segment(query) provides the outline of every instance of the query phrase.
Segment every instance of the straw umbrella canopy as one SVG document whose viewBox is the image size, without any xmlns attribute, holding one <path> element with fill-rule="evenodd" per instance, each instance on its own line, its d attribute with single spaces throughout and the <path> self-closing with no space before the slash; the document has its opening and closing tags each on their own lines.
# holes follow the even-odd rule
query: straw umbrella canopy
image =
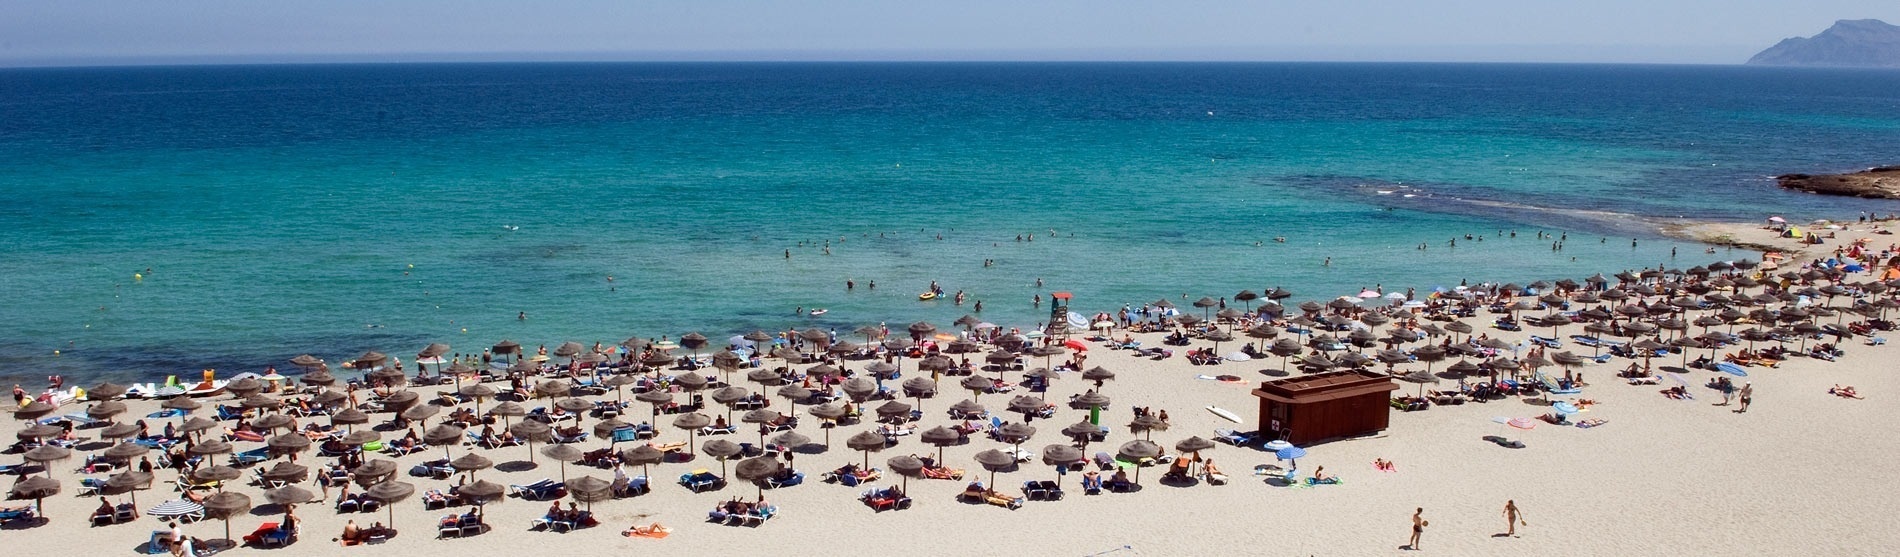
<svg viewBox="0 0 1900 557">
<path fill-rule="evenodd" d="M 634 464 L 642 466 L 642 476 L 648 475 L 650 465 L 662 463 L 665 458 L 665 453 L 649 444 L 634 447 L 620 452 L 619 455 L 623 463 Z"/>
<path fill-rule="evenodd" d="M 1157 458 L 1163 450 L 1157 445 L 1147 440 L 1134 440 L 1123 444 L 1118 450 L 1118 455 L 1130 461 L 1138 461 L 1142 459 Z M 1136 470 L 1135 483 L 1139 484 L 1140 466 Z"/>
<path fill-rule="evenodd" d="M 464 440 L 466 432 L 463 428 L 447 424 L 438 424 L 425 430 L 422 441 L 427 445 L 443 447 L 445 459 L 449 456 L 449 447 L 459 446 Z"/>
<path fill-rule="evenodd" d="M 276 435 L 266 440 L 266 446 L 272 455 L 291 455 L 293 461 L 296 454 L 307 451 L 311 444 L 310 439 L 300 434 L 291 433 Z"/>
<path fill-rule="evenodd" d="M 777 459 L 761 456 L 741 461 L 733 470 L 735 476 L 742 480 L 754 483 L 758 487 L 759 497 L 763 499 L 763 481 L 772 477 L 780 472 L 782 465 Z"/>
<path fill-rule="evenodd" d="M 1013 468 L 1016 464 L 1015 458 L 994 449 L 987 449 L 976 454 L 974 458 L 980 465 L 991 472 L 990 483 L 986 485 L 991 489 L 995 489 L 995 473 L 1001 470 Z"/>
<path fill-rule="evenodd" d="M 440 412 L 441 407 L 433 404 L 418 404 L 403 410 L 400 414 L 403 419 L 417 421 L 423 423 L 426 427 L 426 420 L 436 415 Z"/>
<path fill-rule="evenodd" d="M 210 465 L 200 467 L 192 470 L 189 476 L 195 483 L 219 482 L 218 491 L 223 492 L 223 483 L 240 478 L 243 473 L 227 465 Z"/>
<path fill-rule="evenodd" d="M 715 402 L 726 405 L 728 409 L 727 420 L 730 422 L 737 403 L 750 398 L 750 393 L 742 387 L 734 386 L 727 386 L 711 392 L 711 397 Z"/>
<path fill-rule="evenodd" d="M 1066 354 L 1068 350 L 1059 345 L 1042 346 L 1034 347 L 1025 352 L 1030 356 L 1039 357 L 1043 357 L 1045 361 L 1044 367 L 1049 367 L 1051 359 L 1055 356 Z"/>
<path fill-rule="evenodd" d="M 101 439 L 109 439 L 113 440 L 122 439 L 135 436 L 139 434 L 141 429 L 136 423 L 121 422 L 109 425 L 101 430 L 100 435 Z"/>
<path fill-rule="evenodd" d="M 370 487 L 363 493 L 365 497 L 378 501 L 389 510 L 389 527 L 394 528 L 393 514 L 394 504 L 406 499 L 415 492 L 415 487 L 411 484 L 393 480 L 389 480 Z"/>
<path fill-rule="evenodd" d="M 253 428 L 265 431 L 273 431 L 290 427 L 295 423 L 295 419 L 286 414 L 277 413 L 262 416 L 251 422 Z"/>
<path fill-rule="evenodd" d="M 1036 413 L 1040 412 L 1048 404 L 1040 398 L 1025 396 L 1019 396 L 1014 398 L 1008 403 L 1007 407 L 1009 411 L 1024 414 L 1025 422 L 1031 421 Z"/>
<path fill-rule="evenodd" d="M 887 460 L 887 466 L 895 473 L 904 478 L 901 490 L 908 492 L 908 479 L 922 476 L 924 465 L 920 458 L 908 455 L 898 455 Z"/>
<path fill-rule="evenodd" d="M 878 381 L 894 378 L 899 370 L 895 365 L 881 361 L 874 361 L 864 367 L 865 371 Z"/>
<path fill-rule="evenodd" d="M 703 453 L 720 461 L 722 466 L 722 477 L 726 474 L 726 464 L 727 460 L 740 454 L 743 449 L 737 444 L 721 439 L 710 440 L 700 448 Z"/>
<path fill-rule="evenodd" d="M 587 508 L 591 513 L 591 503 L 613 499 L 613 488 L 612 483 L 592 476 L 584 476 L 571 481 L 564 481 L 566 490 L 571 498 L 578 502 L 587 504 Z"/>
<path fill-rule="evenodd" d="M 253 395 L 263 390 L 265 386 L 263 382 L 254 377 L 246 377 L 228 382 L 224 387 L 225 391 L 232 394 L 236 397 L 242 399 Z"/>
<path fill-rule="evenodd" d="M 369 423 L 369 418 L 366 413 L 354 407 L 348 407 L 330 416 L 331 424 L 335 426 L 346 426 L 361 425 Z"/>
<path fill-rule="evenodd" d="M 566 463 L 578 461 L 584 456 L 582 452 L 566 444 L 552 444 L 544 447 L 540 451 L 542 455 L 561 463 L 560 467 L 562 480 L 566 483 L 565 467 Z"/>
<path fill-rule="evenodd" d="M 380 440 L 380 434 L 373 430 L 366 429 L 351 431 L 340 438 L 339 442 L 345 445 L 360 446 L 375 442 Z"/>
<path fill-rule="evenodd" d="M 72 456 L 72 450 L 54 445 L 42 445 L 21 453 L 23 458 L 28 463 L 42 464 L 50 477 L 51 469 L 50 463 L 66 460 Z"/>
<path fill-rule="evenodd" d="M 179 431 L 186 433 L 194 433 L 211 429 L 218 426 L 218 422 L 202 417 L 193 417 L 184 421 L 179 427 Z"/>
<path fill-rule="evenodd" d="M 485 504 L 492 501 L 498 501 L 502 499 L 506 488 L 502 485 L 484 480 L 478 480 L 462 485 L 456 489 L 456 494 L 464 500 L 477 504 Z"/>
<path fill-rule="evenodd" d="M 109 401 L 125 394 L 126 387 L 114 382 L 102 382 L 85 391 L 85 398 L 88 401 Z"/>
<path fill-rule="evenodd" d="M 987 413 L 984 406 L 972 400 L 966 399 L 954 404 L 949 408 L 953 412 L 965 415 L 982 415 Z"/>
<path fill-rule="evenodd" d="M 534 388 L 534 393 L 536 397 L 545 397 L 549 398 L 566 396 L 572 390 L 572 384 L 567 381 L 559 379 L 543 381 L 536 384 Z"/>
<path fill-rule="evenodd" d="M 254 395 L 242 400 L 240 404 L 242 407 L 250 409 L 273 410 L 281 407 L 282 403 L 276 399 L 263 395 Z"/>
<path fill-rule="evenodd" d="M 234 492 L 221 492 L 206 498 L 202 504 L 206 511 L 207 516 L 224 521 L 225 525 L 225 539 L 221 540 L 221 545 L 236 546 L 231 538 L 230 527 L 231 518 L 249 511 L 252 506 L 250 498 L 242 493 Z"/>
<path fill-rule="evenodd" d="M 830 446 L 829 436 L 837 421 L 848 414 L 842 407 L 830 403 L 822 405 L 814 406 L 808 409 L 808 413 L 819 418 L 826 420 L 827 424 L 823 428 L 825 431 L 825 444 L 827 448 Z"/>
<path fill-rule="evenodd" d="M 955 430 L 940 426 L 936 426 L 924 431 L 919 437 L 922 442 L 939 448 L 938 460 L 943 461 L 943 447 L 962 443 L 963 435 Z"/>
<path fill-rule="evenodd" d="M 1114 379 L 1115 375 L 1112 371 L 1099 366 L 1097 366 L 1083 372 L 1082 379 L 1095 382 L 1098 389 L 1103 386 L 1103 382 Z"/>
<path fill-rule="evenodd" d="M 537 441 L 545 441 L 551 438 L 552 432 L 552 427 L 545 423 L 533 420 L 526 420 L 509 426 L 508 431 L 516 437 L 525 440 L 529 448 L 530 463 L 534 463 L 534 455 L 533 444 Z"/>
<path fill-rule="evenodd" d="M 304 488 L 292 485 L 267 491 L 265 495 L 266 499 L 272 503 L 288 507 L 313 501 L 317 496 Z"/>
<path fill-rule="evenodd" d="M 886 447 L 887 443 L 886 437 L 873 431 L 863 431 L 852 436 L 845 441 L 848 448 L 865 452 L 864 467 L 868 469 L 868 456 L 870 452 L 880 451 Z"/>
<path fill-rule="evenodd" d="M 892 400 L 881 405 L 876 409 L 876 413 L 882 418 L 886 419 L 907 420 L 912 414 L 912 405 L 900 401 Z"/>
<path fill-rule="evenodd" d="M 1169 428 L 1169 424 L 1161 419 L 1155 414 L 1145 414 L 1136 417 L 1130 424 L 1128 428 L 1132 431 L 1138 431 L 1144 433 L 1144 439 L 1151 439 L 1152 431 L 1164 431 Z"/>
<path fill-rule="evenodd" d="M 203 456 L 207 457 L 211 463 L 215 464 L 215 455 L 225 454 L 229 454 L 233 452 L 233 447 L 228 443 L 222 440 L 215 439 L 194 445 L 187 450 L 188 454 Z"/>
<path fill-rule="evenodd" d="M 300 482 L 307 478 L 309 469 L 305 466 L 286 461 L 280 461 L 267 470 L 262 471 L 262 477 L 268 481 L 283 482 L 287 484 Z"/>
<path fill-rule="evenodd" d="M 473 478 L 473 472 L 490 468 L 494 465 L 492 460 L 477 453 L 469 452 L 462 456 L 454 459 L 449 462 L 450 467 L 459 472 L 468 473 L 470 478 Z"/>
<path fill-rule="evenodd" d="M 40 518 L 45 519 L 43 499 L 57 495 L 62 488 L 58 481 L 46 476 L 33 476 L 24 478 L 14 484 L 10 493 L 13 498 L 24 499 L 35 499 L 35 507 L 40 514 Z"/>
<path fill-rule="evenodd" d="M 19 439 L 26 440 L 37 440 L 61 435 L 64 431 L 62 427 L 50 424 L 36 424 L 25 427 L 15 434 Z"/>
<path fill-rule="evenodd" d="M 990 389 L 994 388 L 994 382 L 986 377 L 973 375 L 966 378 L 960 382 L 960 386 L 964 389 L 972 392 L 973 398 L 980 399 L 981 394 Z"/>
<path fill-rule="evenodd" d="M 781 414 L 775 411 L 764 409 L 755 409 L 741 416 L 741 421 L 745 423 L 758 424 L 766 424 L 776 422 L 782 418 Z M 760 427 L 760 444 L 763 445 L 764 441 L 765 427 Z"/>
<path fill-rule="evenodd" d="M 937 390 L 937 382 L 931 379 L 923 377 L 916 377 L 905 381 L 901 386 L 906 395 L 916 399 L 916 406 L 921 409 L 921 399 L 930 396 L 934 396 Z"/>
<path fill-rule="evenodd" d="M 1084 461 L 1085 457 L 1082 451 L 1074 446 L 1063 444 L 1052 444 L 1043 447 L 1042 459 L 1045 464 L 1062 469 Z M 1058 473 L 1057 479 L 1058 487 L 1062 478 L 1062 474 Z"/>
<path fill-rule="evenodd" d="M 777 396 L 787 399 L 790 403 L 791 407 L 791 415 L 796 416 L 797 413 L 796 408 L 800 401 L 810 398 L 813 394 L 813 390 L 804 388 L 798 385 L 787 385 L 776 391 Z"/>
<path fill-rule="evenodd" d="M 1076 396 L 1071 402 L 1085 406 L 1090 408 L 1089 423 L 1095 423 L 1099 422 L 1099 412 L 1100 408 L 1110 405 L 1110 397 L 1093 390 L 1091 390 Z"/>
<path fill-rule="evenodd" d="M 58 409 L 56 406 L 42 401 L 34 401 L 20 407 L 14 411 L 14 418 L 18 420 L 35 420 L 50 414 Z"/>
<path fill-rule="evenodd" d="M 940 354 L 936 354 L 924 358 L 917 363 L 917 368 L 921 370 L 931 371 L 933 380 L 940 376 L 942 372 L 957 366 L 955 362 L 949 358 Z"/>
<path fill-rule="evenodd" d="M 593 409 L 595 405 L 593 402 L 577 397 L 571 397 L 558 400 L 554 403 L 554 406 L 567 412 L 578 414 L 583 414 Z"/>
<path fill-rule="evenodd" d="M 752 371 L 747 374 L 747 380 L 758 383 L 762 386 L 775 386 L 783 383 L 784 379 L 780 374 L 770 369 L 760 368 Z"/>
<path fill-rule="evenodd" d="M 319 369 L 314 371 L 309 371 L 303 374 L 298 380 L 306 385 L 317 386 L 329 386 L 334 384 L 338 381 L 331 373 L 326 370 Z"/>
<path fill-rule="evenodd" d="M 136 443 L 130 442 L 121 442 L 107 449 L 102 453 L 106 458 L 121 461 L 127 461 L 131 459 L 140 457 L 146 454 L 150 451 L 150 447 Z"/>
<path fill-rule="evenodd" d="M 635 375 L 613 375 L 603 380 L 601 384 L 606 387 L 614 389 L 616 397 L 616 401 L 624 401 L 624 390 L 621 388 L 630 385 L 635 384 L 641 379 Z"/>
<path fill-rule="evenodd" d="M 520 417 L 526 415 L 526 410 L 518 403 L 511 401 L 507 401 L 496 405 L 486 412 L 487 415 L 504 418 L 504 426 L 508 426 L 508 418 Z"/>
<path fill-rule="evenodd" d="M 114 494 L 124 493 L 130 497 L 134 506 L 136 506 L 136 491 L 150 489 L 155 479 L 152 473 L 133 470 L 129 470 L 121 473 L 112 475 L 107 478 L 104 491 Z"/>
<path fill-rule="evenodd" d="M 372 459 L 352 469 L 350 473 L 358 484 L 364 487 L 368 487 L 395 475 L 398 469 L 397 465 L 393 460 L 383 459 Z"/>
<path fill-rule="evenodd" d="M 197 400 L 182 396 L 168 399 L 161 403 L 161 408 L 168 409 L 177 410 L 189 413 L 203 407 Z"/>
<path fill-rule="evenodd" d="M 712 422 L 712 418 L 699 412 L 680 414 L 673 422 L 673 426 L 689 433 L 689 441 L 687 448 L 689 455 L 693 445 L 696 441 L 696 433 L 698 429 L 709 426 Z"/>
<path fill-rule="evenodd" d="M 795 431 L 786 431 L 772 438 L 772 443 L 783 447 L 788 451 L 811 444 L 811 438 Z"/>
<path fill-rule="evenodd" d="M 861 404 L 880 391 L 878 385 L 870 379 L 863 377 L 854 377 L 843 382 L 840 386 L 844 393 L 854 401 Z"/>
<path fill-rule="evenodd" d="M 312 402 L 323 405 L 338 405 L 350 399 L 349 395 L 343 392 L 331 389 L 326 389 L 311 397 Z"/>
<path fill-rule="evenodd" d="M 1020 450 L 1020 445 L 1031 438 L 1037 432 L 1036 428 L 1023 423 L 1008 423 L 995 430 L 998 438 L 1013 445 L 1015 449 Z"/>
</svg>

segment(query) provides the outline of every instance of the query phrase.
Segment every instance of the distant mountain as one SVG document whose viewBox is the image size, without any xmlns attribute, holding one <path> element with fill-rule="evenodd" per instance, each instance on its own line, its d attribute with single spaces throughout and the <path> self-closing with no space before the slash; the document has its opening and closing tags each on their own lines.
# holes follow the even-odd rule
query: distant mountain
<svg viewBox="0 0 1900 557">
<path fill-rule="evenodd" d="M 1752 65 L 1852 67 L 1900 67 L 1900 26 L 1891 25 L 1879 20 L 1866 19 L 1862 20 L 1841 20 L 1820 34 L 1806 38 L 1789 38 L 1755 55 L 1746 63 Z"/>
</svg>

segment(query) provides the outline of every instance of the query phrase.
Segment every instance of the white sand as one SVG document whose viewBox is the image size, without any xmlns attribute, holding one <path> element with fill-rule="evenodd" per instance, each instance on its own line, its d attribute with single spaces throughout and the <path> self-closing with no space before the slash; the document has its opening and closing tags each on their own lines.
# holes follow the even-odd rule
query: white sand
<svg viewBox="0 0 1900 557">
<path fill-rule="evenodd" d="M 1248 474 L 1254 464 L 1276 462 L 1270 453 L 1222 445 L 1207 454 L 1236 479 L 1226 486 L 1171 487 L 1158 482 L 1162 468 L 1144 469 L 1140 493 L 1082 496 L 1074 473 L 1064 479 L 1070 496 L 1060 502 L 1032 502 L 1018 511 L 954 501 L 964 482 L 912 480 L 913 510 L 876 513 L 856 500 L 860 489 L 819 483 L 818 474 L 862 456 L 843 447 L 843 439 L 871 424 L 835 429 L 831 454 L 798 456 L 807 484 L 766 493 L 782 514 L 758 529 L 705 524 L 705 513 L 717 500 L 756 493 L 750 485 L 693 495 L 668 479 L 714 461 L 656 466 L 653 494 L 593 506 L 604 525 L 567 534 L 526 531 L 548 503 L 511 500 L 487 507 L 491 532 L 467 539 L 434 540 L 433 524 L 444 511 L 425 511 L 415 498 L 396 505 L 395 524 L 404 533 L 383 546 L 344 548 L 331 541 L 348 517 L 366 526 L 386 513 L 335 515 L 327 505 L 305 505 L 303 539 L 282 554 L 414 555 L 436 550 L 468 555 L 737 554 L 1087 555 L 1130 545 L 1135 555 L 1356 555 L 1403 553 L 1413 508 L 1422 506 L 1431 524 L 1421 544 L 1427 553 L 1457 555 L 1865 555 L 1889 553 L 1897 537 L 1888 511 L 1900 490 L 1891 456 L 1900 449 L 1892 400 L 1900 396 L 1892 359 L 1900 348 L 1853 345 L 1838 363 L 1795 359 L 1778 369 L 1750 368 L 1757 405 L 1744 415 L 1714 405 L 1720 394 L 1700 386 L 1711 373 L 1693 372 L 1695 401 L 1667 400 L 1656 386 L 1628 386 L 1613 376 L 1628 360 L 1583 368 L 1590 385 L 1582 396 L 1600 401 L 1579 418 L 1606 418 L 1610 424 L 1590 430 L 1541 424 L 1533 432 L 1503 431 L 1492 416 L 1537 416 L 1548 409 L 1518 398 L 1392 414 L 1392 427 L 1381 437 L 1317 445 L 1300 467 L 1323 465 L 1346 483 L 1312 488 L 1275 488 Z M 1209 404 L 1235 411 L 1253 428 L 1257 404 L 1248 387 L 1194 379 L 1197 374 L 1235 374 L 1255 383 L 1275 377 L 1279 359 L 1200 367 L 1178 356 L 1158 363 L 1098 347 L 1088 361 L 1118 372 L 1103 391 L 1114 400 L 1104 419 L 1117 433 L 1087 451 L 1108 450 L 1132 438 L 1125 427 L 1133 404 L 1169 410 L 1175 427 L 1153 437 L 1164 446 L 1233 425 L 1201 409 Z M 84 521 L 98 499 L 77 497 L 76 460 L 55 466 L 65 494 L 47 501 L 48 525 L 0 533 L 15 551 L 45 555 L 129 554 L 162 524 L 147 516 L 125 525 L 91 528 Z M 1064 441 L 1057 430 L 1085 416 L 1064 406 L 1056 418 L 1032 423 L 1041 430 L 1025 449 Z M 950 422 L 942 410 L 965 396 L 946 380 L 938 398 L 925 401 L 926 427 Z M 1518 538 L 1500 538 L 1503 501 L 1515 498 L 1529 523 Z M 949 464 L 981 473 L 971 455 L 1001 443 L 974 437 L 972 444 L 947 450 Z M 503 483 L 524 483 L 559 472 L 544 458 L 539 471 L 480 473 L 481 478 Z M 675 530 L 666 540 L 624 538 L 619 530 L 656 519 Z M 998 477 L 1009 492 L 1025 480 L 1055 477 L 1040 461 Z M 934 451 L 913 436 L 871 458 L 879 466 L 892 455 Z M 1067 373 L 1047 396 L 1059 402 L 1090 385 Z M 1525 440 L 1529 448 L 1509 451 L 1480 439 L 1498 433 Z M 1868 400 L 1846 400 L 1827 394 L 1831 384 L 1854 384 Z M 191 535 L 212 539 L 224 531 L 220 521 L 188 525 Z M 498 463 L 525 459 L 528 448 L 484 451 Z M 231 530 L 244 534 L 275 515 L 240 517 Z M 435 449 L 399 459 L 402 468 L 442 455 Z M 163 486 L 138 496 L 146 507 L 171 495 Z M 611 478 L 611 471 L 569 466 L 569 475 Z M 986 395 L 980 400 L 998 414 L 1010 396 Z M 402 477 L 422 490 L 446 487 L 448 482 Z M 822 442 L 818 421 L 807 417 L 800 431 Z M 1373 470 L 1375 457 L 1397 462 L 1396 474 Z M 155 402 L 134 402 L 132 416 L 152 412 Z M 685 434 L 662 426 L 661 440 L 685 440 Z M 1736 232 L 1767 243 L 1765 234 L 1740 226 Z M 0 430 L 9 440 L 21 424 L 8 420 Z M 261 488 L 237 487 L 263 504 Z M 1681 261 L 1705 262 L 1713 256 L 1683 254 Z M 1138 335 L 1149 346 L 1159 346 L 1159 335 Z M 1472 320 L 1481 330 L 1489 315 Z"/>
</svg>

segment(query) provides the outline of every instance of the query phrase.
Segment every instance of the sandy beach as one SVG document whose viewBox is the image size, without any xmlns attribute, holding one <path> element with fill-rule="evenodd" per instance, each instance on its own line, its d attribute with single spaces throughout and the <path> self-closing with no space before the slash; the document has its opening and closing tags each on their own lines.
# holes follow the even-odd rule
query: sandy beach
<svg viewBox="0 0 1900 557">
<path fill-rule="evenodd" d="M 1422 553 L 1458 555 L 1873 555 L 1897 540 L 1884 511 L 1900 492 L 1891 458 L 1900 444 L 1889 432 L 1900 424 L 1885 401 L 1900 392 L 1891 364 L 1900 345 L 1867 346 L 1864 337 L 1841 342 L 1846 354 L 1833 363 L 1795 356 L 1776 368 L 1747 367 L 1756 401 L 1744 414 L 1704 384 L 1721 374 L 1699 368 L 1683 375 L 1693 400 L 1665 398 L 1662 385 L 1629 385 L 1616 373 L 1635 359 L 1578 367 L 1587 385 L 1576 397 L 1596 402 L 1572 418 L 1607 421 L 1585 429 L 1541 422 L 1526 432 L 1492 420 L 1550 414 L 1542 396 L 1518 396 L 1411 412 L 1391 411 L 1391 426 L 1380 435 L 1311 445 L 1299 468 L 1322 467 L 1343 481 L 1336 485 L 1281 487 L 1250 473 L 1257 464 L 1285 465 L 1266 450 L 1221 445 L 1203 454 L 1233 478 L 1225 485 L 1160 483 L 1165 466 L 1143 468 L 1139 492 L 1082 495 L 1077 472 L 1062 478 L 1069 495 L 1061 501 L 1029 501 L 1018 510 L 957 501 L 965 481 L 909 480 L 910 510 L 876 512 L 860 501 L 858 489 L 818 481 L 819 474 L 864 457 L 843 440 L 877 425 L 870 420 L 833 429 L 829 452 L 797 455 L 795 466 L 809 477 L 803 485 L 764 492 L 779 514 L 756 528 L 709 524 L 706 513 L 719 501 L 756 494 L 744 481 L 707 493 L 692 493 L 671 481 L 682 473 L 719 464 L 708 457 L 654 466 L 652 493 L 592 505 L 601 525 L 565 533 L 528 530 L 549 504 L 512 498 L 485 507 L 489 532 L 462 539 L 437 539 L 434 525 L 448 510 L 425 510 L 418 496 L 393 505 L 398 535 L 381 545 L 344 547 L 333 540 L 351 518 L 361 525 L 388 520 L 388 513 L 336 514 L 328 503 L 302 505 L 300 540 L 284 550 L 234 549 L 236 553 L 403 555 L 444 550 L 469 555 L 645 553 L 818 555 L 845 552 L 924 555 L 1404 555 L 1414 508 L 1424 508 Z M 1256 430 L 1259 382 L 1286 377 L 1279 358 L 1192 366 L 1181 353 L 1157 361 L 1090 341 L 1086 367 L 1102 366 L 1117 375 L 1099 391 L 1113 400 L 1101 421 L 1114 431 L 1085 452 L 1108 451 L 1140 436 L 1127 430 L 1133 405 L 1168 411 L 1172 427 L 1151 437 L 1166 450 L 1190 436 L 1213 437 L 1216 429 Z M 85 522 L 99 498 L 75 496 L 81 479 L 79 455 L 50 467 L 64 490 L 45 502 L 43 525 L 9 523 L 0 535 L 22 552 L 43 555 L 132 555 L 164 524 L 147 515 L 127 524 L 93 527 Z M 1700 225 L 1695 233 L 1727 235 L 1737 244 L 1778 247 L 1793 255 L 1800 246 L 1756 225 Z M 917 431 L 953 423 L 944 409 L 969 395 L 946 376 L 935 398 L 925 399 Z M 1045 445 L 1068 442 L 1058 430 L 1087 416 L 1063 404 L 1054 417 L 1031 422 L 1040 431 L 1022 447 L 1040 453 Z M 970 444 L 946 449 L 946 464 L 986 478 L 973 454 L 1008 444 L 973 435 Z M 538 468 L 520 471 L 483 470 L 476 477 L 497 483 L 523 484 L 560 474 L 558 464 L 537 456 Z M 884 462 L 893 456 L 936 452 L 912 434 L 870 457 L 873 466 L 887 469 L 879 487 L 898 483 Z M 1036 460 L 996 476 L 1003 491 L 1019 492 L 1022 481 L 1056 479 L 1053 468 Z M 444 454 L 434 448 L 397 458 L 398 479 L 422 489 L 447 489 L 451 482 L 407 476 L 409 467 Z M 1482 310 L 1465 321 L 1480 333 L 1516 343 L 1548 327 L 1508 333 L 1489 326 L 1495 315 Z M 173 497 L 174 470 L 158 470 L 154 489 L 137 493 L 142 509 Z M 1076 373 L 1063 373 L 1044 396 L 1058 403 L 1093 386 Z M 242 536 L 281 512 L 266 506 L 231 521 L 231 531 Z M 1681 266 L 1761 256 L 1738 249 L 1717 254 L 1682 253 Z M 621 530 L 658 521 L 673 531 L 664 540 L 621 536 Z M 1501 512 L 1506 500 L 1515 500 L 1528 524 L 1507 538 Z M 1825 248 L 1869 236 L 1876 250 L 1890 241 L 1852 224 Z M 500 464 L 527 459 L 528 447 L 474 450 Z M 659 442 L 688 440 L 668 415 L 655 418 Z M 208 520 L 184 526 L 191 536 L 221 538 L 225 524 Z M 801 404 L 799 432 L 822 443 L 826 433 Z M 1017 393 L 980 396 L 993 415 L 1016 421 L 1003 407 Z M 612 471 L 569 464 L 567 476 L 612 479 Z M 137 400 L 123 416 L 138 417 L 157 410 L 157 401 Z M 1506 449 L 1483 439 L 1497 434 L 1523 441 L 1524 449 Z M 1835 384 L 1855 386 L 1864 401 L 1829 394 Z M 81 446 L 102 449 L 95 429 L 80 429 Z M 1244 420 L 1235 425 L 1204 409 L 1210 406 L 1231 410 Z M 1135 333 L 1145 347 L 1162 347 L 1162 333 Z M 262 487 L 230 486 L 264 506 Z M 202 398 L 204 417 L 231 395 Z M 10 441 L 24 422 L 8 419 L 0 431 Z M 625 421 L 645 420 L 648 406 L 635 403 Z M 425 401 L 451 386 L 417 386 Z M 1204 375 L 1239 375 L 1240 384 L 1197 378 Z M 918 377 L 914 360 L 903 360 L 904 379 Z M 55 414 L 84 411 L 86 402 L 63 405 Z M 312 451 L 298 457 L 306 465 L 327 462 Z M 745 425 L 730 441 L 758 440 Z M 590 451 L 607 443 L 592 437 L 576 447 Z M 1376 458 L 1395 463 L 1394 472 L 1375 469 Z M 859 371 L 871 360 L 849 360 L 846 368 Z M 1859 272 L 1848 282 L 1872 281 L 1876 276 Z M 1397 395 L 1415 392 L 1416 385 L 1401 382 Z M 1562 350 L 1590 353 L 1566 339 Z M 263 444 L 233 442 L 240 452 Z M 738 374 L 733 383 L 759 392 Z M 709 416 L 725 413 L 709 399 Z M 1084 314 L 1112 309 L 1081 306 Z M 1408 362 L 1398 372 L 1425 368 Z M 391 415 L 371 414 L 372 425 Z"/>
</svg>

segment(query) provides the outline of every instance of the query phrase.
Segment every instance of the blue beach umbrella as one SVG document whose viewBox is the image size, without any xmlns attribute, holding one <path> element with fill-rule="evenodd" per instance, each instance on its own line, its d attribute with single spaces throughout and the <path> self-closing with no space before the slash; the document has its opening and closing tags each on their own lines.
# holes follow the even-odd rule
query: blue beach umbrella
<svg viewBox="0 0 1900 557">
<path fill-rule="evenodd" d="M 1573 404 L 1567 401 L 1560 401 L 1554 403 L 1552 406 L 1554 410 L 1562 414 L 1567 415 L 1579 413 L 1580 409 Z"/>
<path fill-rule="evenodd" d="M 1275 454 L 1279 460 L 1287 460 L 1292 462 L 1292 468 L 1297 469 L 1297 458 L 1306 456 L 1307 452 L 1305 449 L 1295 446 L 1292 446 L 1278 450 Z"/>
<path fill-rule="evenodd" d="M 1727 362 L 1716 363 L 1716 369 L 1721 372 L 1730 374 L 1739 377 L 1747 377 L 1747 372 L 1738 365 Z"/>
</svg>

